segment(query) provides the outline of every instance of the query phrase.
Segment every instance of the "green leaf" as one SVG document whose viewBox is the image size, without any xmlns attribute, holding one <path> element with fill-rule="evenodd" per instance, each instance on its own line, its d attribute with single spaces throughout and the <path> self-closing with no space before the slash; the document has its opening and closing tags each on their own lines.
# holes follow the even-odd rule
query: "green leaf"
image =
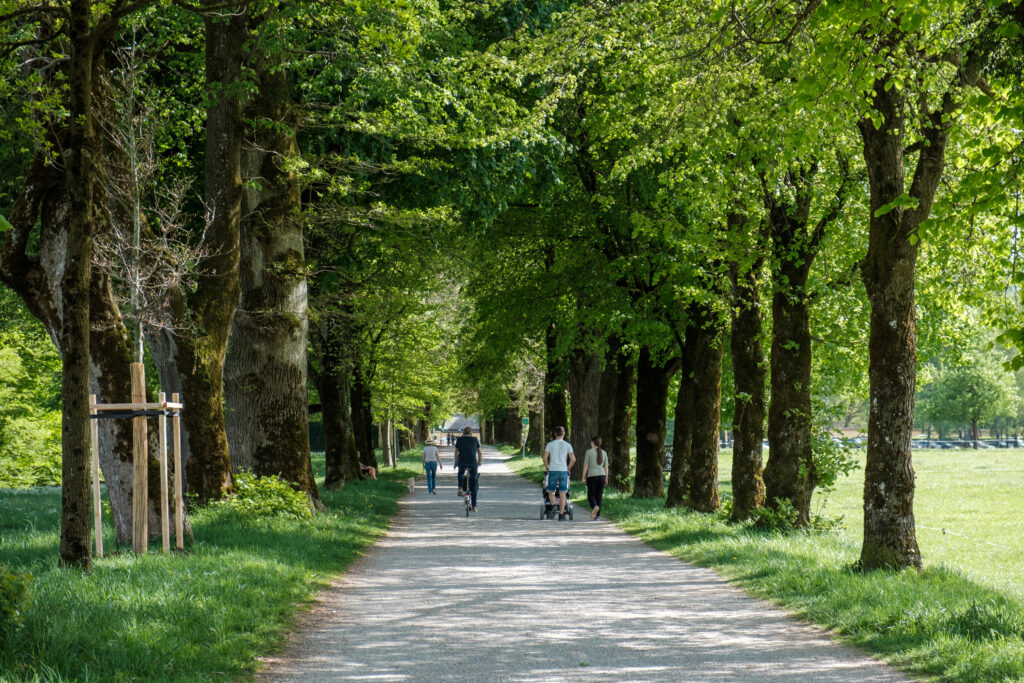
<svg viewBox="0 0 1024 683">
<path fill-rule="evenodd" d="M 0 213 L 0 234 L 2 234 L 13 228 L 12 224 L 6 219 L 7 218 Z"/>
<path fill-rule="evenodd" d="M 885 215 L 897 208 L 908 208 L 915 209 L 918 204 L 916 198 L 911 197 L 906 191 L 892 201 L 878 208 L 874 213 L 874 217 L 880 217 Z"/>
</svg>

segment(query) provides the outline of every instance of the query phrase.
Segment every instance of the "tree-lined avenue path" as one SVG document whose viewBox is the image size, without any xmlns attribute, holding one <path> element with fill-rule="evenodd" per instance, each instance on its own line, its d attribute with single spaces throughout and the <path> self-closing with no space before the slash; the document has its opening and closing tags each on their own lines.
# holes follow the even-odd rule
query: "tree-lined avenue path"
<svg viewBox="0 0 1024 683">
<path fill-rule="evenodd" d="M 256 679 L 262 681 L 364 680 L 369 681 L 856 681 L 860 683 L 907 681 L 902 674 L 854 649 L 835 643 L 820 631 L 798 622 L 768 603 L 746 595 L 709 570 L 696 567 L 649 547 L 605 521 L 592 522 L 581 507 L 573 522 L 540 521 L 540 488 L 510 472 L 497 450 L 485 449 L 478 512 L 466 519 L 451 467 L 451 449 L 446 449 L 437 494 L 429 496 L 423 484 L 404 499 L 392 529 L 331 588 L 323 592 L 281 653 Z"/>
</svg>

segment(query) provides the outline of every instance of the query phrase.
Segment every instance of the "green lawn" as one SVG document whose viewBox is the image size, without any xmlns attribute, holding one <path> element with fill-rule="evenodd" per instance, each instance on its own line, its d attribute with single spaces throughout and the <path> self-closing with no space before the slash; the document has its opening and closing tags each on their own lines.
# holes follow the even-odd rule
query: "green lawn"
<svg viewBox="0 0 1024 683">
<path fill-rule="evenodd" d="M 665 509 L 663 500 L 636 500 L 620 494 L 607 494 L 602 514 L 648 543 L 684 559 L 713 568 L 752 593 L 775 601 L 798 615 L 833 630 L 841 638 L 877 654 L 905 670 L 951 681 L 1024 681 L 1024 603 L 1020 576 L 1024 545 L 1017 536 L 1017 515 L 1024 492 L 1021 487 L 1022 451 L 986 451 L 980 454 L 960 452 L 920 453 L 916 465 L 919 487 L 917 514 L 926 566 L 924 571 L 862 573 L 851 569 L 859 554 L 859 495 L 863 474 L 861 470 L 845 480 L 821 509 L 827 514 L 845 513 L 847 526 L 835 532 L 770 533 L 724 521 L 721 516 Z M 524 475 L 538 480 L 542 474 L 539 458 L 513 459 L 509 464 Z M 728 476 L 731 453 L 722 453 L 721 472 Z M 985 520 L 974 520 L 974 510 Z"/>
<path fill-rule="evenodd" d="M 186 680 L 233 679 L 250 675 L 257 667 L 256 657 L 276 648 L 301 605 L 352 561 L 385 530 L 410 477 L 419 473 L 418 454 L 405 455 L 398 469 L 381 471 L 378 481 L 349 482 L 343 491 L 320 491 L 330 511 L 308 522 L 286 517 L 244 519 L 224 509 L 196 509 L 191 516 L 195 539 L 184 554 L 162 555 L 157 540 L 146 557 L 136 558 L 126 552 L 98 560 L 91 576 L 57 568 L 59 489 L 0 490 L 0 561 L 35 577 L 30 586 L 32 600 L 23 627 L 0 643 L 0 680 Z M 322 484 L 323 454 L 314 460 Z M 108 544 L 114 535 L 110 526 L 105 533 Z"/>
<path fill-rule="evenodd" d="M 917 484 L 915 507 L 919 544 L 926 565 L 943 565 L 1008 593 L 1024 603 L 1024 536 L 1021 532 L 1021 524 L 1024 520 L 1024 449 L 993 449 L 989 450 L 925 450 L 913 452 Z M 862 467 L 839 482 L 835 493 L 821 498 L 812 506 L 820 514 L 843 517 L 852 542 L 859 545 L 862 539 L 862 496 L 864 473 Z M 731 467 L 731 453 L 723 453 L 722 467 Z"/>
</svg>

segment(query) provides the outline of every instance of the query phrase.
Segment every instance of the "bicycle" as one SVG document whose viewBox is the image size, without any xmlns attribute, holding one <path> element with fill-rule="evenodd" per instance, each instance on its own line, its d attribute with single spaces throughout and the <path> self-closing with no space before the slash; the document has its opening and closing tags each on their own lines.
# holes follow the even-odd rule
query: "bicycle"
<svg viewBox="0 0 1024 683">
<path fill-rule="evenodd" d="M 467 468 L 464 482 L 465 486 L 463 497 L 464 497 L 465 513 L 467 518 L 473 510 L 472 499 L 472 488 L 474 484 L 478 485 L 479 477 L 479 473 L 477 473 L 475 477 L 471 475 L 472 470 Z"/>
</svg>

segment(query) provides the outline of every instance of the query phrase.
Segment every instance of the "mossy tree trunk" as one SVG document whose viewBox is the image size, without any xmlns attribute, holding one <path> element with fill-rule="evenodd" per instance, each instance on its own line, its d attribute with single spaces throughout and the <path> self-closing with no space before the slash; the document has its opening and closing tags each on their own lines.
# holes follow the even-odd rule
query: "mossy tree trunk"
<svg viewBox="0 0 1024 683">
<path fill-rule="evenodd" d="M 808 277 L 827 227 L 839 216 L 849 181 L 844 177 L 830 206 L 812 227 L 810 220 L 817 170 L 817 164 L 796 164 L 783 177 L 784 185 L 791 190 L 792 197 L 784 199 L 765 188 L 764 200 L 771 243 L 773 292 L 772 307 L 771 378 L 771 397 L 768 416 L 769 454 L 764 473 L 767 505 L 775 509 L 782 500 L 790 501 L 797 512 L 797 525 L 809 524 L 811 498 L 818 479 L 812 449 L 812 420 L 811 385 L 812 341 L 810 327 L 810 297 L 807 291 Z"/>
<path fill-rule="evenodd" d="M 693 366 L 693 385 L 692 402 L 693 410 L 690 455 L 684 474 L 683 488 L 686 492 L 685 506 L 700 512 L 713 512 L 721 506 L 718 483 L 718 459 L 723 340 L 721 325 L 717 315 L 712 311 L 702 307 L 695 323 Z"/>
<path fill-rule="evenodd" d="M 738 522 L 748 519 L 756 508 L 765 505 L 765 487 L 762 474 L 762 444 L 764 433 L 765 407 L 765 387 L 767 366 L 762 347 L 763 330 L 758 275 L 764 260 L 757 256 L 749 265 L 732 264 L 730 269 L 732 308 L 730 348 L 732 357 L 734 384 L 733 452 L 732 473 L 733 506 L 732 519 Z"/>
<path fill-rule="evenodd" d="M 69 59 L 67 67 L 67 80 L 69 95 L 69 123 L 63 152 L 64 182 L 68 199 L 67 238 L 64 248 L 59 302 L 61 311 L 60 340 L 62 355 L 62 462 L 60 563 L 89 571 L 92 563 L 90 536 L 91 507 L 90 492 L 90 464 L 91 448 L 89 396 L 90 388 L 90 295 L 93 238 L 97 231 L 98 147 L 94 125 L 93 99 L 98 45 L 92 27 L 92 3 L 87 0 L 70 0 L 68 23 Z"/>
<path fill-rule="evenodd" d="M 250 110 L 252 145 L 244 150 L 242 167 L 245 180 L 255 183 L 246 193 L 245 214 L 241 224 L 239 281 L 242 296 L 234 317 L 225 369 L 226 426 L 233 470 L 247 469 L 259 476 L 277 475 L 307 494 L 313 507 L 322 507 L 311 467 L 308 426 L 307 357 L 308 323 L 306 269 L 300 211 L 300 184 L 292 166 L 299 155 L 295 134 L 297 120 L 289 91 L 287 72 L 266 55 L 260 55 L 257 69 L 259 88 Z"/>
<path fill-rule="evenodd" d="M 204 244 L 208 252 L 198 270 L 194 289 L 185 294 L 185 319 L 176 321 L 175 364 L 181 373 L 184 407 L 182 418 L 188 434 L 189 457 L 186 467 L 186 483 L 201 503 L 220 498 L 232 486 L 231 467 L 224 415 L 223 372 L 228 338 L 239 296 L 239 249 L 242 191 L 240 156 L 244 129 L 237 87 L 247 39 L 247 10 L 241 6 L 232 10 L 212 13 L 205 17 L 206 38 L 205 47 L 206 82 L 211 104 L 207 111 L 205 161 L 205 200 L 212 213 Z"/>
<path fill-rule="evenodd" d="M 669 484 L 666 496 L 666 508 L 681 507 L 688 498 L 687 484 L 689 480 L 688 470 L 690 466 L 694 431 L 696 382 L 694 374 L 694 366 L 696 354 L 696 331 L 692 325 L 688 325 L 682 339 L 680 351 L 680 375 L 674 417 L 674 426 Z"/>
</svg>

